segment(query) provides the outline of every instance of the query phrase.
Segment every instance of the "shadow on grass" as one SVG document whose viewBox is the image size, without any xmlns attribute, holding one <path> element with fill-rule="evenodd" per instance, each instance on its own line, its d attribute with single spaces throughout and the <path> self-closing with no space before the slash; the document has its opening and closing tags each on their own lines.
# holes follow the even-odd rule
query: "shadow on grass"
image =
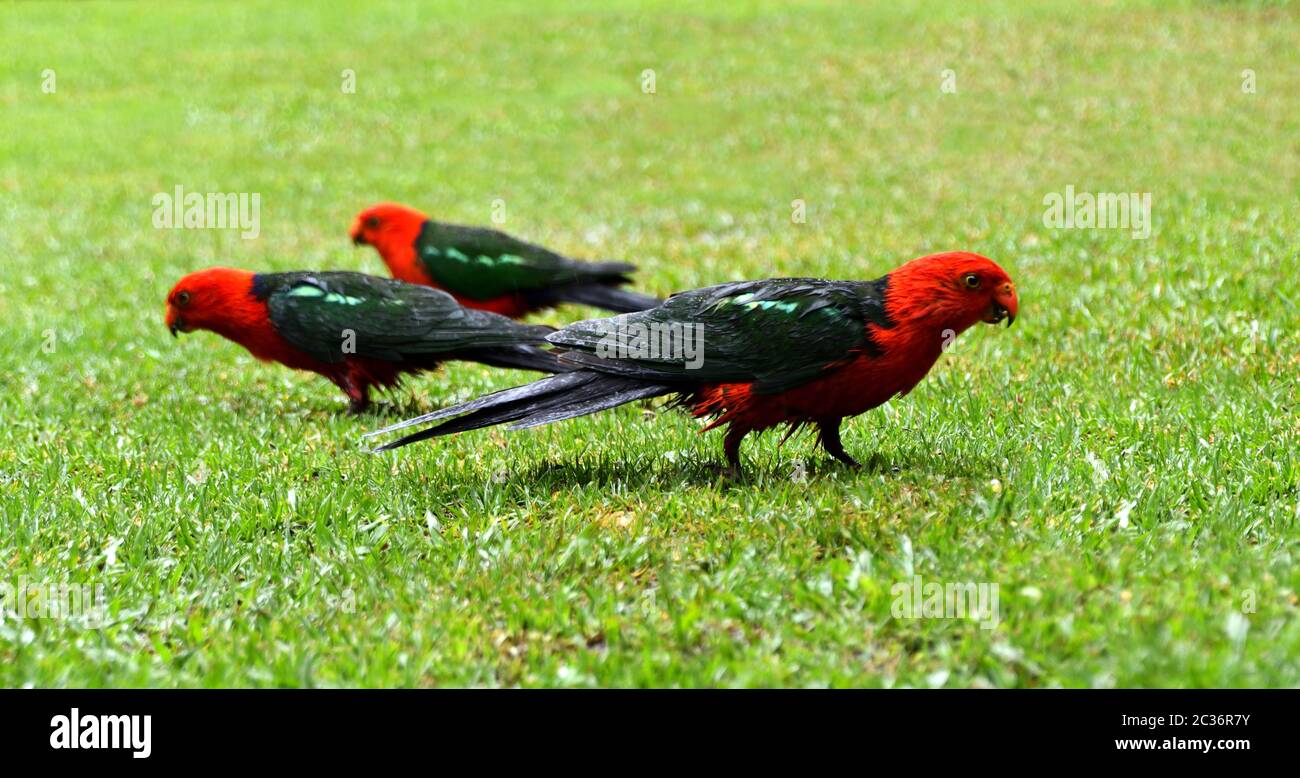
<svg viewBox="0 0 1300 778">
<path fill-rule="evenodd" d="M 670 460 L 660 457 L 624 457 L 614 453 L 563 461 L 544 461 L 522 469 L 504 472 L 505 479 L 487 477 L 464 479 L 460 484 L 475 491 L 486 489 L 509 489 L 514 483 L 547 492 L 594 486 L 605 486 L 647 494 L 684 489 L 733 490 L 761 490 L 822 482 L 846 484 L 879 477 L 915 480 L 938 476 L 951 479 L 986 477 L 995 471 L 991 461 L 966 457 L 954 460 L 945 460 L 915 451 L 893 452 L 887 455 L 878 453 L 864 459 L 861 468 L 850 468 L 819 452 L 808 457 L 792 459 L 776 456 L 742 457 L 742 473 L 738 478 L 729 472 L 720 455 L 712 459 L 706 446 L 696 455 Z M 800 460 L 803 464 L 801 476 L 798 472 Z"/>
<path fill-rule="evenodd" d="M 399 401 L 389 399 L 374 400 L 365 410 L 358 412 L 351 411 L 345 398 L 341 395 L 336 398 L 314 399 L 294 409 L 286 407 L 282 410 L 294 410 L 304 418 L 314 421 L 324 421 L 354 419 L 363 427 L 368 425 L 376 428 L 451 406 L 453 402 L 441 403 L 406 398 Z M 257 398 L 242 397 L 229 400 L 224 403 L 232 412 L 249 413 L 266 410 L 267 406 L 264 400 Z"/>
</svg>

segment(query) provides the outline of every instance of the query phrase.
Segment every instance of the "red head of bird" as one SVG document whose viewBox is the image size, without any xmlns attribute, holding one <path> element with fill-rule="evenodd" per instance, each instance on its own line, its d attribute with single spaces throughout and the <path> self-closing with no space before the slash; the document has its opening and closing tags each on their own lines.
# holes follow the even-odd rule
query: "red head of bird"
<svg viewBox="0 0 1300 778">
<path fill-rule="evenodd" d="M 428 216 L 419 210 L 396 203 L 382 203 L 368 208 L 359 213 L 354 220 L 349 234 L 356 245 L 371 245 L 377 250 L 393 277 L 406 282 L 429 285 L 431 281 L 418 265 L 413 247 Z"/>
<path fill-rule="evenodd" d="M 207 330 L 240 344 L 259 359 L 280 361 L 295 367 L 301 360 L 270 325 L 266 303 L 254 294 L 254 273 L 245 270 L 217 267 L 194 272 L 181 278 L 167 296 L 166 323 L 173 336 L 197 330 Z"/>
<path fill-rule="evenodd" d="M 910 261 L 890 273 L 887 296 L 890 315 L 897 323 L 907 322 L 917 326 L 949 329 L 960 332 L 979 322 L 997 323 L 1006 320 L 1009 327 L 1018 313 L 1018 298 L 1014 285 L 1005 271 L 989 258 L 970 252 L 956 251 L 930 255 Z"/>
</svg>

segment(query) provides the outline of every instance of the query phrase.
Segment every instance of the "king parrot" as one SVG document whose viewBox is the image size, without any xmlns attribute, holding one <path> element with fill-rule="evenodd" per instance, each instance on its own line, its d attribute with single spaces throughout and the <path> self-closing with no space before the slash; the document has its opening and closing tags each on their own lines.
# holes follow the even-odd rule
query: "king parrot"
<svg viewBox="0 0 1300 778">
<path fill-rule="evenodd" d="M 660 299 L 618 288 L 629 281 L 635 265 L 617 262 L 589 262 L 572 259 L 489 228 L 453 225 L 432 221 L 421 211 L 402 205 L 386 202 L 364 210 L 355 219 L 350 232 L 354 244 L 374 246 L 394 278 L 446 290 L 465 306 L 519 318 L 530 312 L 566 303 L 580 303 L 616 312 L 642 311 L 660 304 Z"/>
<path fill-rule="evenodd" d="M 206 329 L 244 346 L 255 358 L 321 374 L 347 393 L 354 413 L 368 408 L 370 387 L 396 387 L 404 374 L 430 370 L 445 360 L 468 360 L 494 366 L 553 372 L 569 370 L 551 352 L 539 347 L 552 328 L 523 324 L 498 315 L 461 306 L 449 294 L 430 288 L 353 272 L 308 272 L 260 273 L 228 268 L 212 268 L 185 275 L 167 296 L 166 323 L 172 334 Z"/>
<path fill-rule="evenodd" d="M 871 282 L 794 278 L 730 283 L 676 294 L 654 310 L 569 325 L 547 337 L 576 370 L 489 395 L 373 432 L 371 436 L 441 419 L 451 419 L 380 447 L 391 450 L 427 438 L 505 423 L 515 430 L 588 414 L 643 398 L 672 394 L 696 416 L 714 417 L 707 429 L 727 424 L 723 449 L 732 474 L 740 473 L 739 449 L 744 436 L 782 424 L 817 427 L 821 445 L 834 458 L 852 467 L 859 465 L 841 446 L 840 422 L 909 392 L 927 373 L 954 336 L 978 322 L 1013 322 L 1019 307 L 1015 288 L 1005 271 L 987 257 L 959 251 L 920 257 Z M 698 359 L 688 358 L 685 339 L 692 330 L 702 335 L 703 349 Z"/>
</svg>

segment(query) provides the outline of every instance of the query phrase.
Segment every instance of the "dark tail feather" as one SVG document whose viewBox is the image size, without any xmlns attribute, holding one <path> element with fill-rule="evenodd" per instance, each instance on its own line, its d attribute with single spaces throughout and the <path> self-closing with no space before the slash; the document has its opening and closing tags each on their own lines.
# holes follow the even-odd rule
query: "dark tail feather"
<svg viewBox="0 0 1300 778">
<path fill-rule="evenodd" d="M 466 403 L 429 414 L 371 433 L 367 437 L 382 434 L 423 422 L 452 416 L 456 418 L 382 446 L 377 451 L 391 450 L 428 438 L 516 421 L 512 428 L 525 428 L 589 414 L 639 399 L 671 393 L 680 388 L 628 377 L 614 376 L 587 371 L 576 371 L 539 380 L 529 384 L 488 395 Z"/>
<path fill-rule="evenodd" d="M 573 371 L 577 367 L 560 361 L 556 353 L 530 345 L 514 345 L 458 351 L 453 354 L 456 359 L 472 361 L 495 367 L 531 370 L 548 373 L 560 373 Z"/>
<path fill-rule="evenodd" d="M 591 372 L 574 372 L 543 379 L 527 384 L 488 394 L 462 404 L 434 411 L 397 423 L 376 431 L 364 434 L 366 438 L 379 436 L 415 425 L 463 414 L 490 406 L 496 406 L 546 391 L 558 390 L 565 387 L 576 386 L 591 380 L 592 376 Z"/>
<path fill-rule="evenodd" d="M 638 312 L 659 306 L 663 301 L 658 298 L 612 286 L 600 284 L 589 284 L 580 286 L 569 287 L 556 290 L 556 298 L 562 301 L 588 305 L 619 313 Z"/>
<path fill-rule="evenodd" d="M 636 265 L 619 261 L 604 261 L 572 260 L 578 263 L 584 275 L 590 278 L 598 278 L 607 281 L 627 282 L 627 276 L 637 270 Z"/>
<path fill-rule="evenodd" d="M 606 385 L 600 388 L 606 393 L 595 396 L 586 395 L 581 398 L 566 397 L 567 402 L 554 407 L 532 409 L 530 413 L 509 427 L 513 430 L 525 429 L 590 414 L 641 399 L 646 399 L 677 391 L 681 388 L 662 384 L 649 383 L 643 380 L 605 376 L 611 383 L 624 382 L 622 387 Z"/>
</svg>

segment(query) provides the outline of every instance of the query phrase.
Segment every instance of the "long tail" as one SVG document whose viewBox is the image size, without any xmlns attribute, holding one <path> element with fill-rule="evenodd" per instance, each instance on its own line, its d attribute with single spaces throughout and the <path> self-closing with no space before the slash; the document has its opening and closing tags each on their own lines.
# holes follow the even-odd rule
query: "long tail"
<svg viewBox="0 0 1300 778">
<path fill-rule="evenodd" d="M 556 290 L 556 298 L 561 301 L 588 305 L 619 313 L 637 312 L 656 307 L 662 303 L 661 299 L 609 285 L 601 284 L 587 284 L 579 286 L 568 287 Z"/>
<path fill-rule="evenodd" d="M 681 388 L 630 377 L 616 376 L 585 370 L 579 370 L 546 378 L 521 386 L 493 393 L 459 405 L 437 411 L 370 433 L 366 437 L 377 436 L 415 425 L 450 417 L 458 417 L 379 447 L 376 451 L 392 450 L 428 438 L 512 422 L 511 429 L 521 429 L 593 413 L 637 400 L 676 392 Z"/>
<path fill-rule="evenodd" d="M 536 346 L 520 344 L 458 351 L 453 356 L 457 359 L 472 361 L 495 367 L 531 370 L 548 373 L 562 373 L 574 371 L 576 367 L 560 361 L 556 353 Z"/>
</svg>

